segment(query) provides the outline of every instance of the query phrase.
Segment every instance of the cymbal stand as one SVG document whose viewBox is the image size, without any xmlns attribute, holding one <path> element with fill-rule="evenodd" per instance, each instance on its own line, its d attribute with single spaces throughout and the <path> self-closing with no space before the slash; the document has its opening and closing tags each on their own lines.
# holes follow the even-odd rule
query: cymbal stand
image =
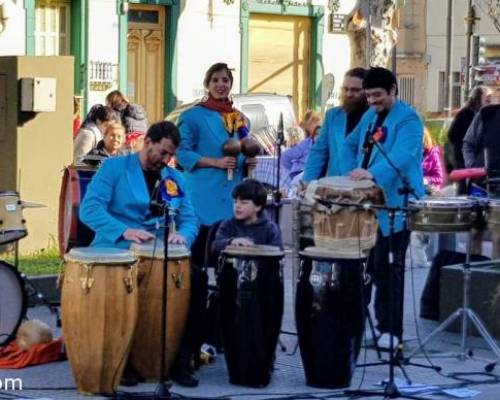
<svg viewBox="0 0 500 400">
<path fill-rule="evenodd" d="M 470 261 L 472 241 L 472 234 L 469 230 L 468 235 L 466 254 L 466 259 L 465 263 L 461 264 L 462 268 L 463 282 L 463 291 L 462 306 L 455 311 L 421 342 L 419 346 L 406 357 L 405 361 L 409 360 L 423 349 L 425 345 L 429 342 L 438 334 L 442 332 L 456 320 L 461 319 L 461 343 L 460 352 L 448 355 L 463 361 L 472 356 L 473 354 L 471 349 L 468 349 L 467 343 L 468 329 L 468 322 L 471 321 L 481 336 L 486 342 L 491 350 L 496 356 L 498 361 L 492 362 L 485 366 L 486 372 L 491 372 L 495 367 L 500 358 L 500 349 L 491 335 L 479 317 L 469 306 L 469 293 L 472 270 Z M 446 356 L 445 354 L 433 354 L 432 357 L 441 357 Z"/>
</svg>

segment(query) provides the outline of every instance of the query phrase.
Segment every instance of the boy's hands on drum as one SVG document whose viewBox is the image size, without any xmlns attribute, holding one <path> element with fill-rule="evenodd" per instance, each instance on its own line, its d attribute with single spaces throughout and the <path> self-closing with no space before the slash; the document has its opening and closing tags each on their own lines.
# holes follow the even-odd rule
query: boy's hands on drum
<svg viewBox="0 0 500 400">
<path fill-rule="evenodd" d="M 245 246 L 245 247 L 254 245 L 254 243 L 251 239 L 247 238 L 236 238 L 231 240 L 230 244 L 236 246 Z"/>
<path fill-rule="evenodd" d="M 350 178 L 353 180 L 372 180 L 373 176 L 368 170 L 360 168 L 359 168 L 352 170 L 350 173 Z"/>
<path fill-rule="evenodd" d="M 153 239 L 156 237 L 151 233 L 141 229 L 136 229 L 128 228 L 122 235 L 125 239 L 139 244 Z"/>
<path fill-rule="evenodd" d="M 186 238 L 183 236 L 177 233 L 171 233 L 170 235 L 169 233 L 168 243 L 175 244 L 186 245 L 187 243 Z"/>
</svg>

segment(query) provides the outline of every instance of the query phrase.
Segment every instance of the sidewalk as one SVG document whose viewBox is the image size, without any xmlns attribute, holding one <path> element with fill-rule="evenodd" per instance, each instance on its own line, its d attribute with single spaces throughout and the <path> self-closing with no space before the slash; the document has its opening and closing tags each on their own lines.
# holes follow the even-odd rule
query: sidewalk
<svg viewBox="0 0 500 400">
<path fill-rule="evenodd" d="M 244 388 L 229 384 L 223 355 L 218 356 L 215 363 L 204 367 L 199 371 L 200 385 L 194 389 L 188 389 L 173 385 L 172 392 L 191 398 L 222 397 L 236 399 L 254 399 L 281 398 L 294 399 L 319 398 L 337 398 L 343 394 L 343 390 L 320 390 L 306 386 L 299 351 L 293 353 L 297 342 L 296 337 L 288 335 L 281 335 L 281 340 L 287 349 L 284 353 L 278 348 L 274 376 L 271 384 L 265 389 Z M 23 391 L 0 391 L 0 398 L 13 398 L 17 396 L 24 398 L 68 399 L 88 399 L 101 397 L 78 396 L 68 362 L 59 362 L 20 370 L 5 370 L 0 373 L 0 379 L 13 378 L 22 378 Z M 409 377 L 415 384 L 452 385 L 457 386 L 464 382 L 450 378 L 450 374 L 475 372 L 480 374 L 470 378 L 478 382 L 494 382 L 493 378 L 483 375 L 485 362 L 475 358 L 461 361 L 456 358 L 432 358 L 433 363 L 442 367 L 441 375 L 430 369 L 411 366 L 405 367 Z M 417 336 L 423 338 L 437 326 L 435 322 L 418 319 L 418 306 L 420 295 L 428 270 L 423 268 L 412 269 L 407 269 L 405 292 L 405 334 L 406 348 L 411 350 L 417 346 Z M 374 385 L 389 376 L 389 366 L 357 368 L 350 388 L 377 389 Z M 286 331 L 295 331 L 293 312 L 292 276 L 288 261 L 285 271 L 286 305 L 282 328 Z M 460 335 L 446 332 L 428 344 L 427 350 L 429 355 L 444 351 L 459 351 Z M 473 399 L 490 400 L 498 400 L 500 396 L 500 385 L 493 383 L 479 383 L 467 387 L 481 392 Z M 490 359 L 494 357 L 480 338 L 471 337 L 469 341 L 475 356 Z M 28 314 L 32 318 L 36 317 L 54 326 L 56 320 L 44 307 L 37 307 L 29 310 Z M 358 363 L 376 361 L 376 352 L 372 349 L 362 349 Z M 133 388 L 134 391 L 151 392 L 156 386 L 151 383 L 145 383 Z M 425 398 L 439 399 L 452 398 L 442 395 L 432 395 Z M 415 357 L 412 361 L 428 364 L 423 357 Z M 396 369 L 395 374 L 396 378 L 403 378 L 401 371 Z M 500 375 L 500 366 L 492 372 Z M 131 389 L 120 387 L 121 390 L 131 391 Z"/>
</svg>

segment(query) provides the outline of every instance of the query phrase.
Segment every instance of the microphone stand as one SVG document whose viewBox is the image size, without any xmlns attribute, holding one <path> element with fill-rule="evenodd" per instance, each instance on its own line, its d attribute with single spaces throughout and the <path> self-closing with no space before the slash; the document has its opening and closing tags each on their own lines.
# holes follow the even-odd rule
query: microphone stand
<svg viewBox="0 0 500 400">
<path fill-rule="evenodd" d="M 389 361 L 382 361 L 370 365 L 382 365 L 389 364 L 389 379 L 383 383 L 384 387 L 383 392 L 378 391 L 360 390 L 346 390 L 345 394 L 357 396 L 369 396 L 367 397 L 382 396 L 385 398 L 403 398 L 419 400 L 423 398 L 417 396 L 403 395 L 399 390 L 394 380 L 394 369 L 396 366 L 400 368 L 408 383 L 412 384 L 401 362 L 404 358 L 402 355 L 402 344 L 398 347 L 396 355 L 394 349 L 394 335 L 392 331 L 394 326 L 394 295 L 393 291 L 394 287 L 395 260 L 394 251 L 395 219 L 397 212 L 403 212 L 403 232 L 408 232 L 407 225 L 409 195 L 411 194 L 418 200 L 419 198 L 414 189 L 410 184 L 408 179 L 392 161 L 385 150 L 378 141 L 372 138 L 373 143 L 387 162 L 391 168 L 395 171 L 403 186 L 397 190 L 403 197 L 403 207 L 385 207 L 389 215 L 389 250 L 388 254 L 389 266 L 389 325 L 390 329 L 389 356 Z M 402 267 L 401 290 L 400 309 L 400 314 L 403 315 L 404 289 L 404 264 Z M 440 372 L 441 367 L 418 364 L 410 364 L 415 366 L 432 369 Z M 410 362 L 405 362 L 406 366 Z"/>
<path fill-rule="evenodd" d="M 170 399 L 171 397 L 170 391 L 171 383 L 167 381 L 165 368 L 166 350 L 166 339 L 167 307 L 168 273 L 168 240 L 170 229 L 169 206 L 167 202 L 163 202 L 161 205 L 164 218 L 164 241 L 163 239 L 164 249 L 163 269 L 162 286 L 161 317 L 160 352 L 160 377 L 155 392 L 154 399 Z"/>
<path fill-rule="evenodd" d="M 275 209 L 275 214 L 274 216 L 275 222 L 279 227 L 280 219 L 281 201 L 282 195 L 280 189 L 281 167 L 281 160 L 282 154 L 281 147 L 284 142 L 284 136 L 283 113 L 280 113 L 280 117 L 278 125 L 277 133 L 277 137 L 275 143 L 277 159 L 277 169 L 276 180 L 277 184 L 273 192 L 273 206 Z"/>
</svg>

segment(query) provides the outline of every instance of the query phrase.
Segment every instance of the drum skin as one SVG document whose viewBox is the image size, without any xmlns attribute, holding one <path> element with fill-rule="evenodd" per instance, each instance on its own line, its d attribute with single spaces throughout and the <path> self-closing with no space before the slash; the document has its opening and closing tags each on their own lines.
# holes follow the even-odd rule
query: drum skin
<svg viewBox="0 0 500 400">
<path fill-rule="evenodd" d="M 27 235 L 27 231 L 24 218 L 23 217 L 21 201 L 18 193 L 14 191 L 0 191 L 0 244 L 6 244 L 21 239 Z"/>
<path fill-rule="evenodd" d="M 139 262 L 138 282 L 139 290 L 139 314 L 135 337 L 132 346 L 129 361 L 141 377 L 157 381 L 160 377 L 161 357 L 160 351 L 161 335 L 161 309 L 163 281 L 163 259 L 140 257 Z M 168 267 L 166 324 L 167 330 L 166 334 L 165 373 L 167 377 L 175 360 L 185 331 L 189 308 L 191 291 L 190 262 L 188 256 L 182 258 L 169 260 Z"/>
<path fill-rule="evenodd" d="M 61 187 L 59 201 L 58 232 L 58 236 L 60 255 L 63 256 L 73 247 L 89 246 L 94 236 L 94 232 L 81 222 L 79 218 L 79 210 L 80 204 L 86 192 L 89 183 L 96 171 L 95 168 L 86 166 L 68 166 L 64 171 Z"/>
<path fill-rule="evenodd" d="M 296 293 L 295 312 L 299 346 L 306 379 L 306 385 L 323 388 L 341 388 L 350 386 L 352 377 L 360 350 L 364 329 L 363 285 L 361 277 L 362 265 L 359 260 L 341 260 L 312 258 L 301 255 L 301 268 Z M 312 265 L 317 260 L 322 261 L 322 271 L 314 270 Z M 331 266 L 332 262 L 336 264 L 335 271 L 332 275 Z"/>
<path fill-rule="evenodd" d="M 73 261 L 66 261 L 65 265 L 61 299 L 62 329 L 68 356 L 78 390 L 82 394 L 113 394 L 118 387 L 130 349 L 137 321 L 138 301 L 137 278 L 137 266 L 129 264 L 101 265 L 89 265 Z"/>
<path fill-rule="evenodd" d="M 231 258 L 225 258 L 219 277 L 222 331 L 226 361 L 230 383 L 237 385 L 253 387 L 264 387 L 270 383 L 275 351 L 279 335 L 283 313 L 284 301 L 284 292 L 280 261 L 280 257 L 271 257 L 235 259 L 239 262 L 249 260 L 255 263 L 250 272 L 251 278 L 244 278 L 241 271 L 234 267 Z"/>
</svg>

